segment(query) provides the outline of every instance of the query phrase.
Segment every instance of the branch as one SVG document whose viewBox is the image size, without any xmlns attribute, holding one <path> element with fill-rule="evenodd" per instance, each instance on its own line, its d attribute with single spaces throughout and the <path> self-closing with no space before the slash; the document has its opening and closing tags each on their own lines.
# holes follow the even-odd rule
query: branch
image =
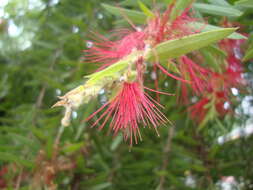
<svg viewBox="0 0 253 190">
<path fill-rule="evenodd" d="M 39 96 L 37 98 L 35 105 L 35 111 L 32 122 L 34 126 L 36 124 L 37 116 L 37 110 L 41 108 L 41 106 L 42 106 L 46 91 L 47 87 L 47 83 L 44 83 L 42 86 L 41 91 L 40 89 Z M 60 48 L 56 50 L 53 57 L 52 61 L 49 68 L 49 71 L 53 71 L 53 68 L 56 63 L 57 58 L 60 56 L 61 48 Z"/>
<path fill-rule="evenodd" d="M 169 128 L 168 133 L 167 142 L 164 148 L 163 153 L 163 160 L 162 164 L 161 171 L 165 171 L 169 163 L 170 154 L 172 149 L 172 141 L 174 134 L 174 125 L 173 125 Z M 159 184 L 157 190 L 164 190 L 165 179 L 165 175 L 161 175 L 159 182 Z"/>
</svg>

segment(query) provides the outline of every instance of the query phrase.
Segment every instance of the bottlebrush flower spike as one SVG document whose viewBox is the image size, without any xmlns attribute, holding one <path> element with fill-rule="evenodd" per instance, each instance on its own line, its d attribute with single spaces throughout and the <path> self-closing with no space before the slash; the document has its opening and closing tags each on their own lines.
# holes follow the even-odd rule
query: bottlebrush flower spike
<svg viewBox="0 0 253 190">
<path fill-rule="evenodd" d="M 222 117 L 228 113 L 232 113 L 232 110 L 229 105 L 231 105 L 231 88 L 239 88 L 243 87 L 246 83 L 245 79 L 242 77 L 243 69 L 241 60 L 242 56 L 241 46 L 245 41 L 245 39 L 223 39 L 219 44 L 220 48 L 224 50 L 227 53 L 226 64 L 222 73 L 214 72 L 209 72 L 209 75 L 207 76 L 207 80 L 209 84 L 208 88 L 203 91 L 209 98 L 204 97 L 198 102 L 190 107 L 188 110 L 191 114 L 192 119 L 200 123 L 204 119 L 208 112 L 210 108 L 206 109 L 206 105 L 212 101 L 213 107 L 217 116 Z M 229 26 L 229 23 L 225 23 L 225 26 Z M 211 96 L 214 99 L 210 99 Z"/>
<path fill-rule="evenodd" d="M 116 62 L 126 56 L 130 54 L 134 49 L 139 50 L 143 50 L 145 46 L 144 42 L 145 34 L 144 32 L 140 31 L 130 31 L 122 30 L 125 32 L 118 32 L 120 33 L 115 36 L 123 36 L 122 39 L 116 41 L 112 41 L 105 37 L 95 33 L 93 45 L 88 49 L 83 51 L 86 53 L 85 57 L 87 62 L 91 62 L 96 63 L 103 62 L 104 64 L 102 68 L 99 69 L 102 69 Z"/>
<path fill-rule="evenodd" d="M 99 109 L 87 118 L 87 121 L 106 108 L 106 109 L 101 115 L 95 122 L 92 126 L 97 126 L 103 118 L 103 123 L 99 127 L 101 130 L 112 116 L 112 120 L 110 124 L 110 130 L 112 130 L 115 136 L 120 130 L 123 134 L 125 140 L 130 139 L 130 145 L 132 145 L 134 141 L 137 145 L 138 141 L 138 138 L 142 139 L 139 127 L 141 123 L 145 126 L 150 126 L 151 124 L 156 131 L 158 135 L 157 127 L 162 124 L 164 124 L 169 121 L 164 114 L 160 111 L 156 105 L 162 106 L 154 100 L 146 93 L 144 91 L 143 87 L 137 82 L 124 82 L 120 91 L 114 98 Z"/>
<path fill-rule="evenodd" d="M 227 52 L 227 65 L 226 70 L 224 73 L 224 80 L 227 84 L 227 86 L 234 87 L 238 87 L 242 85 L 245 85 L 246 81 L 244 80 L 242 76 L 243 72 L 242 57 L 241 46 L 245 41 L 244 39 L 240 40 L 226 39 L 227 40 L 222 40 L 220 44 L 220 47 Z"/>
<path fill-rule="evenodd" d="M 203 93 L 204 90 L 210 89 L 210 85 L 208 81 L 209 76 L 210 78 L 211 71 L 200 66 L 194 62 L 186 56 L 183 56 L 180 58 L 181 62 L 179 69 L 180 71 L 182 76 L 184 76 L 184 79 L 187 80 L 187 79 L 190 80 L 191 83 L 190 83 L 193 90 L 195 94 L 199 95 Z"/>
<path fill-rule="evenodd" d="M 216 97 L 215 107 L 217 112 L 219 115 L 220 116 L 222 117 L 232 110 L 229 109 L 229 105 L 231 104 L 231 101 L 230 101 L 226 91 L 220 91 L 215 93 Z M 225 103 L 228 103 L 228 107 L 225 107 Z"/>
<path fill-rule="evenodd" d="M 164 41 L 178 38 L 198 32 L 200 32 L 189 26 L 189 22 L 192 22 L 197 20 L 189 16 L 189 12 L 190 8 L 186 8 L 182 13 L 182 14 L 178 16 L 175 20 L 171 21 L 170 20 L 170 14 L 174 7 L 175 6 L 171 5 L 167 9 L 163 14 L 158 13 L 154 13 L 155 17 L 149 20 L 146 27 L 144 31 L 148 37 L 148 40 L 153 46 Z"/>
<path fill-rule="evenodd" d="M 220 42 L 220 46 L 225 52 L 226 50 L 227 56 L 227 70 L 228 72 L 232 72 L 240 74 L 243 72 L 242 60 L 242 56 L 241 45 L 246 41 L 243 39 L 238 40 L 230 39 L 225 39 Z"/>
<path fill-rule="evenodd" d="M 207 104 L 211 104 L 214 106 L 214 110 L 213 110 L 217 116 L 222 117 L 226 115 L 228 113 L 232 111 L 230 107 L 229 109 L 229 105 L 231 104 L 231 101 L 230 101 L 226 91 L 218 91 L 214 92 L 214 90 L 208 97 L 204 97 L 201 99 L 196 103 L 188 108 L 188 110 L 190 113 L 191 118 L 198 123 L 200 123 L 203 121 L 210 110 L 212 106 Z M 228 107 L 225 107 L 225 103 L 229 104 L 228 105 Z"/>
<path fill-rule="evenodd" d="M 156 16 L 148 20 L 147 26 L 144 29 L 145 35 L 146 33 L 147 39 L 144 41 L 148 43 L 152 47 L 153 47 L 162 42 L 169 40 L 175 39 L 192 34 L 196 33 L 201 31 L 195 29 L 190 26 L 189 27 L 189 22 L 192 22 L 197 20 L 189 16 L 189 13 L 190 7 L 187 8 L 182 12 L 183 13 L 173 20 L 171 20 L 170 16 L 172 11 L 174 7 L 174 3 L 173 5 L 168 6 L 166 10 L 163 14 L 157 13 L 153 14 Z M 190 83 L 191 81 L 182 78 L 174 75 L 168 71 L 161 65 L 159 64 L 159 60 L 158 56 L 156 56 L 156 60 L 154 65 L 153 68 L 153 72 L 157 74 L 157 68 L 159 69 L 165 74 L 170 77 L 185 83 Z M 156 90 L 158 90 L 158 82 L 156 78 L 155 83 Z M 159 96 L 157 93 L 157 100 L 159 100 Z"/>
<path fill-rule="evenodd" d="M 242 58 L 242 46 L 246 41 L 246 39 L 223 39 L 219 44 L 222 50 L 223 49 L 227 54 L 227 65 L 225 74 L 227 79 L 224 80 L 230 79 L 232 79 L 228 81 L 233 85 L 236 86 L 243 84 L 245 84 L 245 81 L 242 76 L 243 71 Z M 229 27 L 233 26 L 233 23 L 229 23 L 226 19 L 223 24 L 224 27 Z M 246 37 L 247 37 L 247 34 L 242 34 Z"/>
<path fill-rule="evenodd" d="M 210 101 L 209 99 L 204 97 L 205 98 L 203 98 L 193 105 L 188 108 L 189 113 L 190 111 L 191 117 L 193 120 L 199 122 L 197 123 L 201 123 L 205 117 L 208 111 L 209 110 L 205 107 Z"/>
</svg>

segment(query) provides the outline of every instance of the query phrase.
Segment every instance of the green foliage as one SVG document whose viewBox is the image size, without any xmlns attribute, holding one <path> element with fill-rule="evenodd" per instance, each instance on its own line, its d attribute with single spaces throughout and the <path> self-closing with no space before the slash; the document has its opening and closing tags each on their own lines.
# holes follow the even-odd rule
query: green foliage
<svg viewBox="0 0 253 190">
<path fill-rule="evenodd" d="M 253 2 L 250 0 L 239 0 L 241 1 L 237 1 L 235 4 L 235 5 L 247 8 L 253 8 Z"/>
<path fill-rule="evenodd" d="M 144 14 L 148 17 L 153 18 L 155 17 L 154 13 L 143 3 L 140 1 L 138 1 L 138 3 L 140 7 L 140 8 Z"/>
<path fill-rule="evenodd" d="M 230 17 L 238 17 L 242 15 L 242 12 L 232 7 L 228 6 L 214 5 L 199 3 L 195 3 L 194 6 L 195 9 L 201 12 L 206 13 L 213 15 L 225 16 Z"/>
<path fill-rule="evenodd" d="M 118 16 L 126 15 L 126 16 L 137 24 L 142 24 L 146 19 L 146 15 L 143 13 L 138 11 L 126 9 L 119 7 L 117 7 L 109 5 L 103 3 L 102 6 L 111 13 L 115 15 L 120 15 Z"/>
<path fill-rule="evenodd" d="M 253 44 L 251 41 L 251 44 L 249 46 L 248 50 L 247 50 L 243 59 L 245 61 L 247 61 L 253 58 Z"/>
</svg>

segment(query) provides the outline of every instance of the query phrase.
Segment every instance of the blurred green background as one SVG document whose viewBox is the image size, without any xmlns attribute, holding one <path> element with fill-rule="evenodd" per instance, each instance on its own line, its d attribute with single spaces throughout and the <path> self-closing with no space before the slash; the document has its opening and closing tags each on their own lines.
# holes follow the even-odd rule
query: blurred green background
<svg viewBox="0 0 253 190">
<path fill-rule="evenodd" d="M 107 35 L 109 31 L 118 26 L 120 18 L 113 16 L 102 7 L 101 3 L 120 6 L 140 11 L 137 2 L 133 0 L 118 1 L 108 0 L 0 0 L 0 189 L 18 189 L 101 190 L 144 190 L 155 189 L 159 190 L 212 189 L 232 190 L 237 189 L 253 189 L 253 123 L 252 119 L 253 111 L 252 81 L 253 65 L 252 61 L 245 62 L 245 76 L 249 81 L 246 93 L 239 93 L 234 89 L 238 103 L 235 108 L 235 115 L 229 115 L 222 119 L 216 119 L 199 131 L 195 123 L 190 120 L 184 106 L 175 103 L 177 98 L 162 96 L 161 101 L 165 108 L 165 115 L 175 123 L 175 128 L 168 126 L 159 128 L 160 137 L 156 136 L 154 130 L 142 130 L 143 141 L 136 145 L 129 152 L 129 145 L 123 141 L 121 136 L 113 137 L 107 134 L 107 130 L 99 131 L 95 128 L 89 128 L 90 123 L 80 122 L 94 111 L 107 99 L 102 93 L 98 99 L 91 102 L 72 114 L 73 120 L 71 126 L 65 129 L 59 142 L 57 140 L 63 108 L 49 108 L 57 101 L 57 97 L 85 82 L 83 76 L 94 72 L 99 65 L 88 63 L 84 63 L 82 50 L 86 49 L 89 32 L 94 31 Z M 201 0 L 197 2 L 216 5 L 222 8 L 231 6 L 241 11 L 243 15 L 227 18 L 232 22 L 240 23 L 242 32 L 251 34 L 253 30 L 253 6 L 250 0 L 248 5 L 237 6 L 235 1 L 211 0 Z M 197 14 L 201 14 L 212 24 L 219 25 L 224 15 L 196 9 Z M 176 91 L 174 81 L 161 76 L 160 85 L 171 92 Z M 160 7 L 164 7 L 169 0 L 156 0 Z M 152 0 L 145 0 L 144 3 L 150 5 Z M 251 36 L 246 47 L 251 47 Z M 151 77 L 148 81 L 152 88 L 153 81 Z"/>
</svg>

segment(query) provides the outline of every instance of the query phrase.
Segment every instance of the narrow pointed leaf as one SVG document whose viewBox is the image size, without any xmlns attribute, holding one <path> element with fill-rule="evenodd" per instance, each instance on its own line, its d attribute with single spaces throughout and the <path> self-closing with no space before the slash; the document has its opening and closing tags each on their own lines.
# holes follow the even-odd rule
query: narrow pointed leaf
<svg viewBox="0 0 253 190">
<path fill-rule="evenodd" d="M 237 6 L 239 6 L 247 8 L 253 8 L 253 1 L 251 0 L 241 0 L 239 1 L 238 1 L 234 4 Z"/>
<path fill-rule="evenodd" d="M 113 141 L 110 147 L 111 150 L 114 151 L 116 150 L 118 146 L 122 143 L 123 139 L 123 136 L 122 135 L 118 135 Z"/>
<path fill-rule="evenodd" d="M 186 54 L 204 47 L 216 42 L 226 37 L 232 33 L 237 29 L 235 28 L 228 28 L 224 29 L 219 29 L 217 30 L 190 35 L 186 37 L 174 40 L 170 40 L 162 43 L 155 47 L 153 51 L 148 55 L 151 60 L 155 60 L 156 59 L 156 55 L 158 56 L 160 61 L 165 61 L 170 58 L 175 58 L 180 56 Z"/>
<path fill-rule="evenodd" d="M 234 17 L 238 17 L 242 15 L 243 13 L 240 11 L 234 8 L 225 6 L 220 6 L 201 3 L 195 3 L 193 7 L 197 10 L 201 12 L 210 14 L 215 15 L 221 16 Z"/>
<path fill-rule="evenodd" d="M 233 5 L 231 5 L 225 0 L 208 0 L 209 3 L 216 5 L 229 6 L 231 7 Z"/>
<path fill-rule="evenodd" d="M 124 6 L 129 6 L 138 8 L 138 6 L 136 2 L 136 0 L 126 0 L 119 3 L 121 4 L 119 5 Z M 141 0 L 145 5 L 152 6 L 152 2 L 149 0 Z M 158 0 L 160 1 L 162 0 Z"/>
<path fill-rule="evenodd" d="M 80 143 L 71 144 L 64 147 L 62 151 L 65 153 L 69 153 L 67 154 L 73 153 L 79 150 L 83 147 L 84 147 L 84 142 L 80 142 Z"/>
<path fill-rule="evenodd" d="M 252 48 L 248 49 L 248 50 L 245 55 L 243 59 L 243 61 L 247 61 L 251 59 L 253 59 L 253 48 Z"/>
<path fill-rule="evenodd" d="M 206 47 L 202 49 L 200 49 L 200 51 L 203 56 L 205 60 L 205 63 L 209 66 L 215 70 L 213 71 L 220 72 L 221 68 L 220 64 L 215 56 L 212 55 L 210 51 L 207 51 L 207 48 L 210 47 L 209 45 L 208 47 Z"/>
<path fill-rule="evenodd" d="M 94 186 L 89 189 L 91 190 L 101 190 L 106 189 L 112 185 L 110 182 L 106 182 L 106 183 L 99 184 Z"/>
<path fill-rule="evenodd" d="M 212 45 L 208 46 L 202 49 L 205 50 L 216 56 L 219 56 L 225 58 L 227 55 L 227 53 L 216 46 L 215 45 Z"/>
<path fill-rule="evenodd" d="M 12 153 L 4 152 L 0 152 L 0 161 L 8 162 L 12 162 L 25 166 L 29 168 L 32 168 L 33 167 L 33 163 L 32 162 L 19 157 L 19 155 Z"/>
<path fill-rule="evenodd" d="M 140 8 L 147 17 L 151 17 L 151 18 L 155 17 L 154 13 L 143 3 L 140 1 L 138 1 L 139 6 Z"/>
<path fill-rule="evenodd" d="M 177 0 L 173 9 L 172 10 L 170 17 L 170 21 L 172 21 L 176 19 L 179 15 L 181 15 L 186 8 L 190 6 L 189 5 L 194 1 L 192 0 Z"/>
<path fill-rule="evenodd" d="M 137 24 L 143 24 L 146 20 L 147 16 L 143 13 L 138 11 L 126 9 L 125 8 L 117 7 L 106 4 L 103 3 L 102 5 L 106 10 L 112 14 L 116 15 L 117 16 L 121 16 L 125 15 L 126 16 L 132 21 Z"/>
<path fill-rule="evenodd" d="M 211 31 L 219 29 L 224 29 L 224 28 L 208 24 L 197 22 L 190 22 L 192 23 L 188 24 L 196 29 L 202 29 L 202 33 L 203 32 Z M 247 39 L 247 37 L 239 33 L 235 32 L 232 33 L 232 34 L 228 36 L 228 38 L 233 39 Z"/>
<path fill-rule="evenodd" d="M 16 140 L 18 144 L 23 145 L 29 146 L 31 148 L 35 149 L 37 148 L 38 150 L 38 146 L 39 146 L 37 142 L 34 142 L 31 138 L 24 136 L 23 136 L 19 134 L 13 133 L 9 133 L 9 135 L 8 133 L 9 137 Z"/>
</svg>

